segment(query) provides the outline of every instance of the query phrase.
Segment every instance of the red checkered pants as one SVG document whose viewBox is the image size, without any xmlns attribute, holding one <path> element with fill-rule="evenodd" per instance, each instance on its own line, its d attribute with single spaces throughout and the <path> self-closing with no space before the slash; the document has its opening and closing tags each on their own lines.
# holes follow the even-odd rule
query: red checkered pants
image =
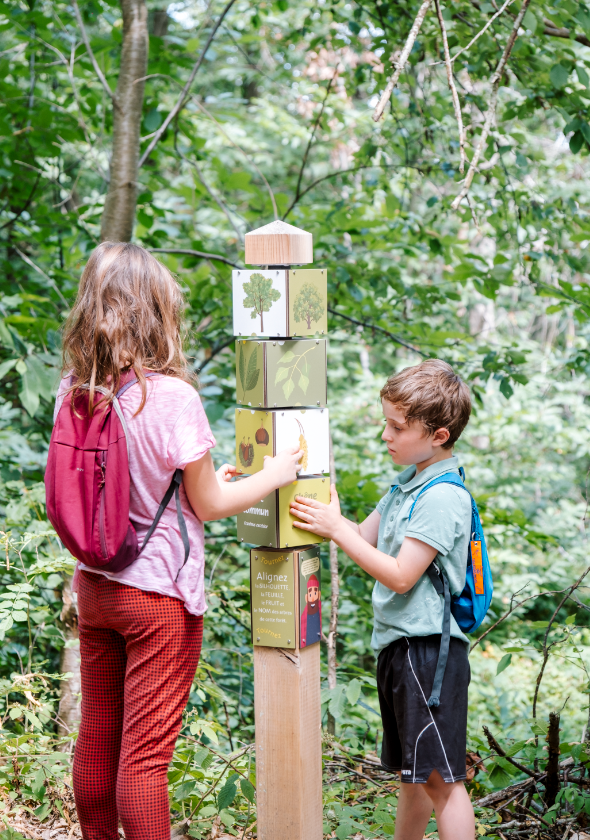
<svg viewBox="0 0 590 840">
<path fill-rule="evenodd" d="M 76 805 L 84 840 L 117 840 L 119 819 L 127 840 L 171 840 L 167 772 L 199 658 L 202 640 L 203 619 L 187 612 L 182 601 L 156 593 L 143 591 L 108 579 L 102 575 L 83 571 L 80 575 L 78 596 L 82 689 L 82 720 L 74 756 L 73 779 Z"/>
</svg>

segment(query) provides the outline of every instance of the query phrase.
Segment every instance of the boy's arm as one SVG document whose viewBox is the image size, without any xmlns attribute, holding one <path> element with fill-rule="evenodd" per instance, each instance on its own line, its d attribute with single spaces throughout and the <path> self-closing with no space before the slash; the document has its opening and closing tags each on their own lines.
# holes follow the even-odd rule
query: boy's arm
<svg viewBox="0 0 590 840">
<path fill-rule="evenodd" d="M 359 533 L 348 527 L 348 523 L 341 514 L 337 492 L 332 484 L 330 505 L 297 496 L 291 507 L 291 513 L 301 519 L 294 526 L 331 539 L 355 562 L 373 577 L 391 590 L 401 594 L 409 591 L 421 577 L 437 554 L 438 549 L 414 538 L 405 538 L 397 558 L 380 551 Z M 367 520 L 367 533 L 374 531 L 376 520 L 378 529 L 380 515 L 376 510 Z"/>
<path fill-rule="evenodd" d="M 356 533 L 361 535 L 370 545 L 377 547 L 379 527 L 381 515 L 376 509 L 361 523 L 357 523 L 342 516 L 343 522 Z"/>
</svg>

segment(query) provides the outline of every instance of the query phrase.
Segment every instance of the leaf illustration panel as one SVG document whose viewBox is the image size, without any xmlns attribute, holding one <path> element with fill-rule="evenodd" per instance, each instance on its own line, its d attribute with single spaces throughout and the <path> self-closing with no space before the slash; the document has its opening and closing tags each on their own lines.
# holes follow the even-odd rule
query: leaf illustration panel
<svg viewBox="0 0 590 840">
<path fill-rule="evenodd" d="M 249 340 L 238 340 L 236 344 L 236 398 L 238 403 L 260 407 L 264 405 L 263 355 L 264 351 L 263 342 Z"/>
<path fill-rule="evenodd" d="M 297 445 L 304 450 L 301 475 L 316 475 L 329 472 L 329 413 L 327 408 L 299 409 L 287 409 L 275 412 L 276 446 L 276 452 L 288 447 Z"/>
<path fill-rule="evenodd" d="M 327 335 L 327 269 L 295 269 L 289 271 L 289 335 Z"/>
<path fill-rule="evenodd" d="M 306 339 L 281 342 L 267 342 L 267 405 L 272 407 L 291 406 L 324 406 L 327 402 L 326 340 Z"/>
<path fill-rule="evenodd" d="M 265 455 L 273 456 L 273 429 L 271 412 L 248 409 L 236 409 L 235 416 L 236 442 L 236 467 L 246 475 L 256 473 L 262 469 Z"/>
<path fill-rule="evenodd" d="M 287 317 L 286 270 L 232 270 L 233 324 L 234 336 L 274 336 L 285 337 L 287 333 Z"/>
<path fill-rule="evenodd" d="M 279 489 L 278 494 L 279 498 L 278 507 L 280 547 L 294 547 L 319 543 L 324 541 L 322 537 L 315 535 L 310 532 L 293 527 L 295 519 L 290 513 L 290 503 L 298 495 L 316 499 L 327 504 L 330 502 L 330 483 L 328 478 L 318 478 L 303 478 L 286 487 Z"/>
</svg>

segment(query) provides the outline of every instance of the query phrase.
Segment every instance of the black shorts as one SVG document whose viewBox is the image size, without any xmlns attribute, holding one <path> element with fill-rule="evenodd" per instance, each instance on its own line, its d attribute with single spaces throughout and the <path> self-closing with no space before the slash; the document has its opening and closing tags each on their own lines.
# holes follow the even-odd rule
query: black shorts
<svg viewBox="0 0 590 840">
<path fill-rule="evenodd" d="M 449 654 L 440 696 L 440 706 L 431 708 L 427 705 L 434 679 L 440 645 L 441 635 L 432 635 L 424 637 L 400 638 L 379 653 L 377 668 L 377 682 L 383 727 L 382 764 L 385 769 L 400 772 L 402 783 L 425 783 L 435 768 L 447 783 L 466 779 L 466 736 L 470 669 L 466 642 L 451 636 Z"/>
</svg>

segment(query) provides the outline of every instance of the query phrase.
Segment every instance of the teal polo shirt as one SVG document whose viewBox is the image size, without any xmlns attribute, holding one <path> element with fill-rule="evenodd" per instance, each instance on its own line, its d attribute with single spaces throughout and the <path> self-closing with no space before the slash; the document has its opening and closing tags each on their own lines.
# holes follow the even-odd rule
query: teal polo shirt
<svg viewBox="0 0 590 840">
<path fill-rule="evenodd" d="M 433 464 L 417 475 L 415 466 L 411 466 L 398 475 L 398 485 L 379 501 L 376 509 L 381 515 L 377 548 L 383 553 L 396 557 L 406 536 L 418 539 L 437 549 L 436 561 L 446 575 L 452 595 L 458 594 L 464 589 L 471 524 L 471 502 L 469 494 L 461 488 L 448 484 L 439 484 L 426 491 L 417 502 L 409 522 L 408 517 L 413 503 L 424 486 L 435 477 L 447 472 L 458 472 L 458 458 L 454 456 Z M 436 592 L 425 572 L 411 590 L 404 594 L 395 593 L 376 580 L 372 597 L 374 616 L 372 647 L 378 652 L 399 638 L 425 636 L 441 633 L 443 617 L 443 600 Z M 468 641 L 451 615 L 451 636 Z"/>
</svg>

